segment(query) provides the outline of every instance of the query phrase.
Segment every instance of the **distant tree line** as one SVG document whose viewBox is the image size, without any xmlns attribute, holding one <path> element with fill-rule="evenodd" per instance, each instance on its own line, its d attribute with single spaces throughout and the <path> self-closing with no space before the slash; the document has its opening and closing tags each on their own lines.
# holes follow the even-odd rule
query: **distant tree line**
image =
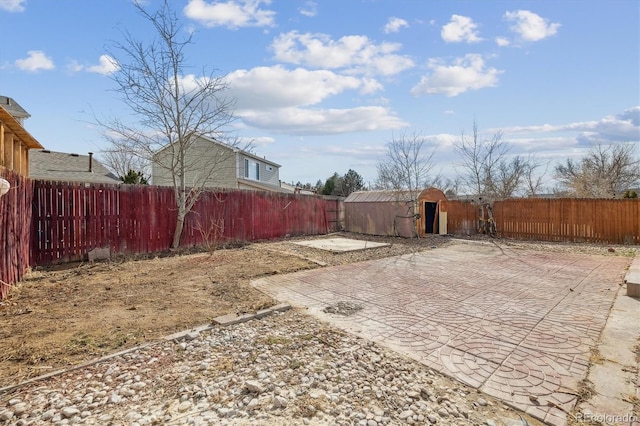
<svg viewBox="0 0 640 426">
<path fill-rule="evenodd" d="M 636 189 L 640 186 L 640 162 L 637 151 L 637 144 L 632 142 L 608 145 L 596 144 L 579 160 L 568 159 L 552 168 L 557 184 L 550 188 L 546 186 L 550 165 L 532 155 L 511 155 L 512 145 L 505 141 L 503 133 L 498 132 L 488 137 L 481 136 L 474 121 L 472 134 L 468 135 L 462 132 L 460 138 L 454 145 L 458 161 L 454 164 L 455 178 L 443 178 L 440 172 L 435 171 L 433 161 L 437 146 L 429 146 L 426 138 L 418 133 L 396 135 L 387 143 L 385 156 L 377 165 L 376 189 L 403 190 L 415 195 L 423 188 L 434 186 L 444 191 L 448 197 L 464 194 L 474 199 L 490 203 L 494 200 L 521 196 L 530 197 L 540 196 L 546 191 L 559 196 L 590 198 L 634 198 L 638 197 Z"/>
<path fill-rule="evenodd" d="M 299 188 L 311 190 L 322 195 L 328 195 L 346 197 L 353 192 L 364 190 L 366 189 L 363 178 L 359 173 L 352 169 L 349 169 L 347 173 L 341 175 L 336 172 L 325 180 L 324 183 L 320 178 L 314 186 L 310 183 L 304 184 L 298 181 L 295 186 Z"/>
</svg>

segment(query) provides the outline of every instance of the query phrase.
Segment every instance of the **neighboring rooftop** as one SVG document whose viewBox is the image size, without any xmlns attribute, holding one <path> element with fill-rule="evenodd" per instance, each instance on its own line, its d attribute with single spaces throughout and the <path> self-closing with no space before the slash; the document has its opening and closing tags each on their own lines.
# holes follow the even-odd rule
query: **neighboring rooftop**
<svg viewBox="0 0 640 426">
<path fill-rule="evenodd" d="M 71 153 L 55 152 L 47 150 L 33 150 L 29 152 L 29 177 L 33 179 L 59 181 L 117 184 L 122 182 L 104 166 L 95 159 L 91 153 L 88 155 L 83 155 Z"/>
</svg>

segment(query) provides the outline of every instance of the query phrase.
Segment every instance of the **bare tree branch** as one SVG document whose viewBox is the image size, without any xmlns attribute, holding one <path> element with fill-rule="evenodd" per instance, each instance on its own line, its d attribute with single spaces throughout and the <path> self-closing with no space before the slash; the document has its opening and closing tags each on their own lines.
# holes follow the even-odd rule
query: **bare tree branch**
<svg viewBox="0 0 640 426">
<path fill-rule="evenodd" d="M 431 185 L 433 181 L 431 174 L 433 167 L 433 159 L 435 152 L 435 148 L 425 154 L 425 140 L 421 135 L 414 133 L 410 135 L 403 133 L 398 137 L 394 137 L 386 146 L 387 151 L 384 160 L 377 165 L 378 174 L 377 187 L 384 189 L 408 191 L 412 200 L 416 199 L 419 192 L 424 188 Z"/>
<path fill-rule="evenodd" d="M 558 181 L 558 191 L 575 197 L 594 198 L 614 198 L 622 195 L 624 191 L 640 184 L 640 160 L 636 155 L 636 146 L 632 143 L 603 146 L 601 143 L 593 146 L 585 156 L 578 161 L 567 159 L 565 163 L 558 164 L 555 168 L 555 176 Z"/>
<path fill-rule="evenodd" d="M 191 209 L 204 189 L 210 174 L 217 171 L 215 165 L 223 162 L 222 154 L 208 158 L 209 171 L 198 174 L 190 173 L 191 178 L 187 181 L 187 172 L 198 169 L 200 159 L 190 154 L 200 137 L 205 137 L 236 146 L 238 141 L 230 138 L 227 129 L 234 119 L 235 101 L 224 97 L 228 84 L 225 78 L 203 70 L 200 78 L 187 73 L 186 49 L 192 42 L 192 36 L 184 30 L 171 6 L 169 1 L 165 0 L 157 11 L 149 11 L 137 0 L 135 6 L 141 15 L 154 27 L 157 38 L 148 44 L 138 40 L 128 32 L 124 32 L 124 42 L 115 44 L 116 54 L 111 53 L 118 67 L 118 71 L 112 75 L 118 93 L 127 107 L 133 121 L 117 118 L 109 121 L 97 120 L 104 130 L 104 134 L 111 145 L 110 151 L 149 162 L 153 161 L 155 165 L 166 170 L 171 174 L 178 217 L 172 247 L 178 247 L 185 217 Z M 160 148 L 164 148 L 161 155 L 157 155 Z"/>
<path fill-rule="evenodd" d="M 481 139 L 476 122 L 474 122 L 472 137 L 468 137 L 462 132 L 460 140 L 456 147 L 460 160 L 457 170 L 459 179 L 464 183 L 468 191 L 479 199 L 490 200 L 498 198 L 507 198 L 522 194 L 536 194 L 542 186 L 544 174 L 539 175 L 539 170 L 542 165 L 531 156 L 526 158 L 518 155 L 514 156 L 509 155 L 510 147 L 508 143 L 503 140 L 503 132 L 498 132 L 487 139 Z"/>
</svg>

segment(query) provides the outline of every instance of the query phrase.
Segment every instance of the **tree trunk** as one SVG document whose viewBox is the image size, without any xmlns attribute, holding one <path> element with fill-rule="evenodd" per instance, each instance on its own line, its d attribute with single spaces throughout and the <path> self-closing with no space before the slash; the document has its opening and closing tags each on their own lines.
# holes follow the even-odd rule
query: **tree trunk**
<svg viewBox="0 0 640 426">
<path fill-rule="evenodd" d="M 181 236 L 183 229 L 184 224 L 185 216 L 184 214 L 178 213 L 178 216 L 175 230 L 172 243 L 171 248 L 176 249 L 179 247 L 180 243 Z"/>
</svg>

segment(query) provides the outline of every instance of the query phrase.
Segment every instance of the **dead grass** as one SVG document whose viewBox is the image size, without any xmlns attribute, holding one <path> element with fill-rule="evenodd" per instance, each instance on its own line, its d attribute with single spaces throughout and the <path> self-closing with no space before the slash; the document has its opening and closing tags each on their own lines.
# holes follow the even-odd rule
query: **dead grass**
<svg viewBox="0 0 640 426">
<path fill-rule="evenodd" d="M 13 287 L 8 299 L 0 304 L 0 387 L 10 385 L 52 370 L 74 365 L 123 349 L 151 341 L 172 333 L 209 322 L 212 318 L 232 312 L 252 312 L 272 305 L 276 301 L 249 286 L 250 280 L 263 276 L 317 267 L 312 263 L 296 257 L 261 250 L 257 245 L 203 254 L 182 255 L 133 261 L 116 261 L 101 263 L 83 263 L 36 270 L 28 273 L 24 281 Z"/>
</svg>

